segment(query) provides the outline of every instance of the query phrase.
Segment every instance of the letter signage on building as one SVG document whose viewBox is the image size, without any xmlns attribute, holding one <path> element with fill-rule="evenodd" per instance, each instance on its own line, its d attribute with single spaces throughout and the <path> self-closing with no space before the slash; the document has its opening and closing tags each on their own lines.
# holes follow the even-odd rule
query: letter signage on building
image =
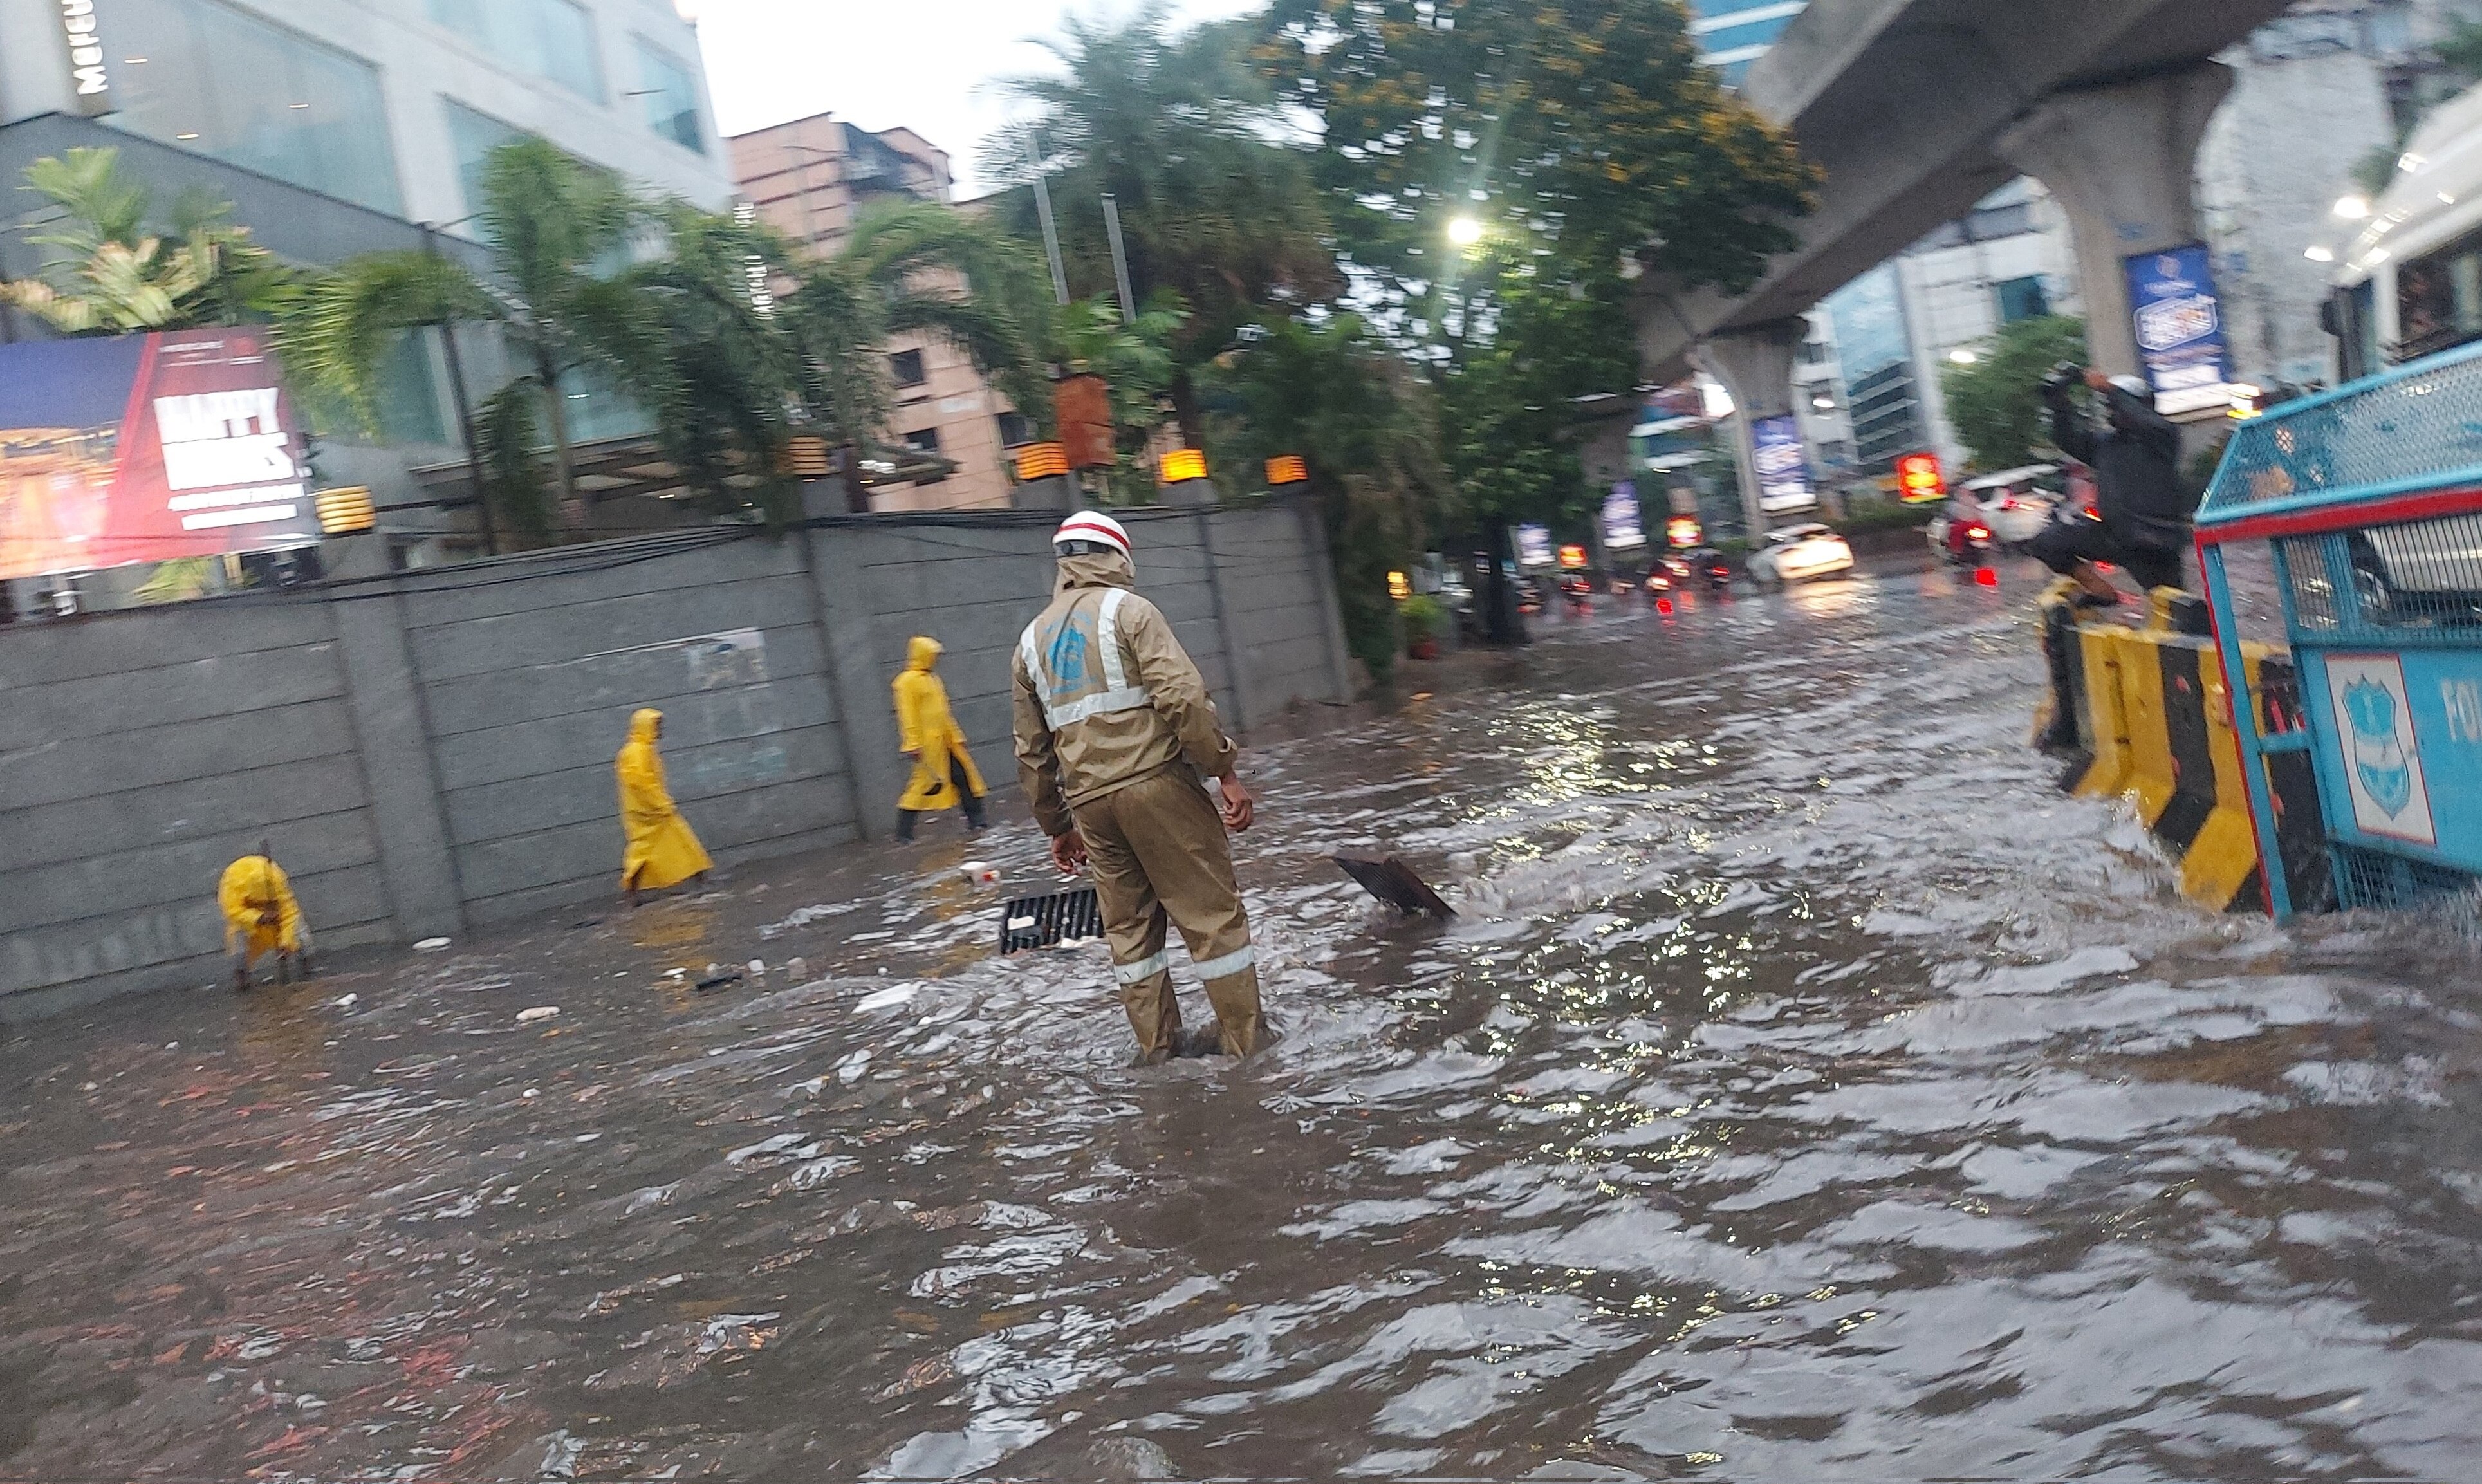
<svg viewBox="0 0 2482 1484">
<path fill-rule="evenodd" d="M 288 396 L 262 331 L 222 329 L 0 346 L 0 578 L 83 571 L 198 556 L 304 546 L 318 541 L 319 528 Z"/>
<path fill-rule="evenodd" d="M 2208 248 L 2201 244 L 2127 257 L 2125 261 L 2137 345 L 2145 374 L 2155 390 L 2158 410 L 2169 417 L 2212 407 L 2220 411 L 2230 406 L 2231 374 L 2229 343 L 2214 285 Z"/>
<path fill-rule="evenodd" d="M 1817 503 L 1796 415 L 1785 414 L 1756 419 L 1752 427 L 1760 509 L 1768 514 L 1777 514 L 1813 509 Z"/>
<path fill-rule="evenodd" d="M 103 40 L 98 27 L 94 0 L 56 0 L 68 67 L 73 111 L 85 117 L 96 117 L 112 111 L 111 85 Z"/>
</svg>

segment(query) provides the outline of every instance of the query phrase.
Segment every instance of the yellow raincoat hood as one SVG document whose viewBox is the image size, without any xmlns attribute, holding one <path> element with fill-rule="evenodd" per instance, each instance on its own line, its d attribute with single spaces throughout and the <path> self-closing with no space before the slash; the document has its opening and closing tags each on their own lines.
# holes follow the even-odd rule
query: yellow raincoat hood
<svg viewBox="0 0 2482 1484">
<path fill-rule="evenodd" d="M 917 635 L 909 640 L 907 670 L 911 672 L 929 674 L 944 651 L 943 648 L 936 639 Z"/>
<path fill-rule="evenodd" d="M 633 744 L 639 743 L 653 744 L 657 739 L 659 727 L 664 714 L 657 708 L 641 708 L 633 714 L 630 724 L 628 741 Z"/>
</svg>

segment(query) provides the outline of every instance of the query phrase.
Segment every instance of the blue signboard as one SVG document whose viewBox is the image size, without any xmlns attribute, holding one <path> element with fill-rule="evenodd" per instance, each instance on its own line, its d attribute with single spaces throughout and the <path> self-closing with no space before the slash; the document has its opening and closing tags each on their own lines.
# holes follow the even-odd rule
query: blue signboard
<svg viewBox="0 0 2482 1484">
<path fill-rule="evenodd" d="M 1538 524 L 1520 524 L 1516 531 L 1518 566 L 1524 570 L 1548 569 L 1557 565 L 1547 526 Z"/>
<path fill-rule="evenodd" d="M 1817 504 L 1796 415 L 1788 413 L 1754 420 L 1752 429 L 1760 508 L 1768 514 L 1809 510 Z"/>
<path fill-rule="evenodd" d="M 2313 699 L 2309 720 L 2324 755 L 2320 768 L 2330 827 L 2346 841 L 2408 847 L 2469 871 L 2482 873 L 2482 651 L 2427 649 L 2393 651 L 2310 650 L 2305 700 Z"/>
<path fill-rule="evenodd" d="M 2168 416 L 2228 403 L 2231 374 L 2230 347 L 2214 285 L 2208 248 L 2201 244 L 2135 255 L 2125 260 L 2137 344 L 2146 375 L 2157 393 L 2157 408 Z"/>
<path fill-rule="evenodd" d="M 1603 541 L 1607 548 L 1617 551 L 1643 548 L 1647 543 L 1642 514 L 1633 481 L 1624 480 L 1618 483 L 1607 496 L 1602 511 Z"/>
</svg>

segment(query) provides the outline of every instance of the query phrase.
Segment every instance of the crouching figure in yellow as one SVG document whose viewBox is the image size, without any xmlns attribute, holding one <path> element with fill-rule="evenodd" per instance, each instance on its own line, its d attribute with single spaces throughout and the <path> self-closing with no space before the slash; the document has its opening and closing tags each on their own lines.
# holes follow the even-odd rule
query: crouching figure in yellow
<svg viewBox="0 0 2482 1484">
<path fill-rule="evenodd" d="M 254 961 L 271 952 L 277 954 L 278 983 L 309 979 L 311 973 L 309 930 L 285 872 L 271 858 L 264 843 L 258 853 L 240 858 L 225 868 L 219 883 L 218 901 L 224 922 L 224 948 L 231 961 L 234 989 L 250 990 Z"/>
</svg>

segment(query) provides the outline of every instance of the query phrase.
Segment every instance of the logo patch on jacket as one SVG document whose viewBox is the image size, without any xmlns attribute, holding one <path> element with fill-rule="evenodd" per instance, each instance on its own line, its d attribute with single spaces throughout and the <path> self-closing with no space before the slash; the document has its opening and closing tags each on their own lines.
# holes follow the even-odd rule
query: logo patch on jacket
<svg viewBox="0 0 2482 1484">
<path fill-rule="evenodd" d="M 1054 632 L 1047 647 L 1046 665 L 1053 681 L 1051 693 L 1058 696 L 1085 687 L 1088 679 L 1086 659 L 1088 641 L 1071 621 L 1064 620 Z"/>
</svg>

